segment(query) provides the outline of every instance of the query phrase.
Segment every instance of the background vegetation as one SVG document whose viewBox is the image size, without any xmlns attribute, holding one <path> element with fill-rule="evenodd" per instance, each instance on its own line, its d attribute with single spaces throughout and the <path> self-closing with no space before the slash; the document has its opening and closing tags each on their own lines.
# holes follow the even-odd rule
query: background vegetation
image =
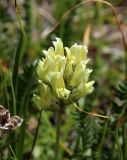
<svg viewBox="0 0 127 160">
<path fill-rule="evenodd" d="M 41 160 L 48 160 L 54 157 L 55 141 L 55 137 L 57 121 L 56 114 L 51 112 L 40 111 L 31 100 L 33 93 L 38 92 L 37 87 L 37 83 L 35 71 L 38 60 L 43 56 L 42 51 L 50 46 L 55 37 L 60 37 L 65 45 L 69 47 L 74 43 L 85 44 L 90 48 L 88 55 L 91 59 L 89 67 L 93 69 L 91 79 L 95 80 L 94 91 L 92 94 L 80 100 L 79 105 L 81 109 L 90 112 L 94 114 L 107 115 L 109 119 L 100 118 L 95 116 L 86 114 L 80 111 L 73 106 L 66 109 L 62 116 L 62 120 L 60 144 L 60 153 L 59 151 L 60 160 L 92 160 L 96 159 L 105 160 L 126 160 L 127 158 L 127 108 L 127 83 L 126 79 L 127 53 L 127 44 L 123 42 L 120 30 L 112 11 L 111 6 L 98 2 L 83 4 L 88 1 L 76 0 L 27 0 L 17 1 L 17 6 L 14 1 L 4 0 L 0 2 L 0 104 L 11 111 L 11 115 L 18 115 L 24 119 L 22 126 L 17 131 L 6 136 L 0 139 L 0 158 L 4 160 L 9 159 L 13 159 L 24 160 L 28 159 Z M 127 33 L 127 4 L 126 0 L 116 0 L 118 1 L 108 0 L 115 7 L 125 40 Z M 73 7 L 81 2 L 81 6 Z M 39 129 L 37 137 L 36 135 L 38 128 L 39 121 Z M 67 16 L 63 14 L 68 12 Z"/>
</svg>

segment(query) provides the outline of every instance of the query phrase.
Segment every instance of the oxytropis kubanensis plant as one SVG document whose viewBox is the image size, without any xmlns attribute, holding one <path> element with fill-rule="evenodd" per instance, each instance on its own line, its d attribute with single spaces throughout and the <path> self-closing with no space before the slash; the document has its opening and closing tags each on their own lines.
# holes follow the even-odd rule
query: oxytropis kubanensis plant
<svg viewBox="0 0 127 160">
<path fill-rule="evenodd" d="M 86 66 L 89 60 L 87 57 L 87 53 L 88 51 L 86 46 L 82 45 L 78 45 L 75 43 L 71 48 L 65 47 L 64 47 L 62 42 L 60 38 L 56 38 L 56 41 L 53 41 L 53 43 L 54 47 L 50 47 L 47 51 L 43 51 L 45 58 L 42 58 L 42 60 L 39 60 L 37 67 L 37 71 L 39 86 L 39 94 L 37 95 L 33 94 L 33 99 L 36 104 L 42 108 L 48 110 L 55 110 L 53 111 L 60 109 L 60 107 L 63 107 L 77 101 L 81 98 L 92 92 L 94 88 L 93 87 L 94 81 L 89 81 L 89 77 L 92 70 L 87 68 Z"/>
</svg>

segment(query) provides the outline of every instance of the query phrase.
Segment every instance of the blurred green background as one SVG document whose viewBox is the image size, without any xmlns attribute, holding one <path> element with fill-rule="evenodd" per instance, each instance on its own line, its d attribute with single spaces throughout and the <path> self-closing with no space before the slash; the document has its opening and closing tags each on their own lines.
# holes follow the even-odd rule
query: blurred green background
<svg viewBox="0 0 127 160">
<path fill-rule="evenodd" d="M 89 65 L 93 70 L 91 75 L 91 79 L 95 80 L 95 88 L 93 93 L 80 101 L 79 105 L 84 109 L 95 113 L 107 115 L 112 117 L 105 139 L 100 160 L 115 160 L 120 159 L 115 137 L 115 129 L 114 129 L 122 111 L 123 100 L 116 95 L 116 91 L 117 85 L 123 81 L 125 77 L 124 50 L 121 35 L 112 12 L 111 8 L 101 3 L 90 3 L 86 5 L 82 5 L 71 12 L 61 21 L 60 25 L 51 32 L 51 30 L 61 18 L 64 13 L 77 4 L 83 1 L 81 0 L 17 0 L 18 6 L 23 25 L 24 25 L 27 37 L 27 44 L 21 65 L 19 69 L 19 81 L 20 81 L 18 97 L 17 97 L 19 106 L 20 105 L 25 86 L 28 85 L 28 81 L 32 73 L 32 68 L 36 65 L 38 60 L 43 56 L 42 51 L 52 45 L 52 41 L 56 37 L 60 37 L 65 45 L 69 47 L 75 43 L 88 45 L 88 55 L 91 59 Z M 62 118 L 63 124 L 62 123 L 61 154 L 61 159 L 64 160 L 95 160 L 98 155 L 97 149 L 101 140 L 104 127 L 104 121 L 93 117 L 82 114 L 78 114 L 73 107 L 67 108 L 67 109 Z M 15 5 L 13 0 L 0 0 L 0 64 L 3 68 L 0 72 L 0 104 L 9 108 L 6 99 L 5 87 L 4 84 L 6 81 L 8 93 L 10 93 L 10 84 L 8 76 L 8 71 L 12 72 L 15 60 L 16 49 L 17 49 L 20 39 L 20 29 L 15 10 Z M 49 112 L 43 112 L 37 140 L 33 153 L 33 160 L 48 160 L 54 156 L 55 132 L 55 128 L 57 121 L 55 117 L 55 113 L 53 114 Z M 37 125 L 39 111 L 29 99 L 27 119 L 26 121 L 27 127 L 25 134 L 24 159 L 27 157 L 32 145 L 33 139 Z M 116 9 L 117 15 L 120 21 L 125 37 L 127 37 L 127 0 L 111 0 L 109 1 Z M 119 130 L 121 146 L 124 147 L 123 129 Z M 36 79 L 30 94 L 30 99 L 35 91 L 36 93 Z M 1 150 L 3 151 L 2 145 L 6 140 L 1 141 Z M 5 76 L 5 82 L 2 77 L 3 73 Z M 10 100 L 11 102 L 11 96 L 9 95 Z M 2 153 L 5 154 L 6 150 Z M 123 160 L 125 160 L 126 154 Z"/>
</svg>

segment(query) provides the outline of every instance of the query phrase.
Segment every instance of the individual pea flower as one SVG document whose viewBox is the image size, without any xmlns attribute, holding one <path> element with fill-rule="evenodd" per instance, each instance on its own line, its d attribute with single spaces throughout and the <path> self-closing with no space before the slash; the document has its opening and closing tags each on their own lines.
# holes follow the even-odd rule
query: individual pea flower
<svg viewBox="0 0 127 160">
<path fill-rule="evenodd" d="M 44 83 L 43 84 L 41 80 L 39 80 L 39 94 L 41 95 L 38 96 L 34 94 L 33 96 L 33 100 L 37 105 L 38 106 L 42 106 L 43 104 L 43 108 L 49 110 L 47 109 L 52 109 L 49 107 L 53 106 L 53 109 L 57 108 L 56 102 L 57 102 L 56 98 L 54 97 L 49 86 Z M 53 101 L 55 104 L 56 105 L 53 105 Z"/>
<path fill-rule="evenodd" d="M 67 99 L 68 99 L 68 97 L 70 93 L 70 91 L 66 89 L 65 84 L 63 78 L 60 74 L 59 72 L 54 72 L 54 74 L 52 76 L 51 81 L 51 85 L 54 93 L 58 98 Z"/>
<path fill-rule="evenodd" d="M 82 45 L 78 45 L 75 43 L 71 48 L 63 47 L 63 44 L 61 39 L 56 37 L 56 41 L 53 41 L 53 43 L 54 47 L 50 47 L 47 51 L 43 51 L 45 56 L 46 57 L 41 59 L 43 60 L 39 60 L 37 67 L 37 72 L 39 85 L 38 86 L 39 90 L 39 94 L 37 95 L 34 94 L 33 99 L 35 103 L 45 109 L 49 109 L 53 110 L 58 109 L 61 101 L 66 105 L 70 104 L 73 102 L 77 101 L 81 98 L 92 92 L 94 88 L 93 87 L 94 81 L 89 81 L 89 77 L 92 70 L 87 68 L 87 64 L 89 60 L 87 57 L 87 53 L 88 51 L 86 46 Z"/>
</svg>

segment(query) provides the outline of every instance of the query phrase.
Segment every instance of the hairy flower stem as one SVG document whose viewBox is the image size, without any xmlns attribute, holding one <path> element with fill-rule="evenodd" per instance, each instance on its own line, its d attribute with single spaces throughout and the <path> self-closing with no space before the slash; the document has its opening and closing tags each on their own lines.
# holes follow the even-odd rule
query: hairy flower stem
<svg viewBox="0 0 127 160">
<path fill-rule="evenodd" d="M 61 107 L 59 111 L 57 113 L 57 122 L 56 135 L 56 142 L 55 155 L 55 160 L 59 160 L 59 154 L 60 140 L 60 135 L 61 121 L 62 107 Z"/>
</svg>

